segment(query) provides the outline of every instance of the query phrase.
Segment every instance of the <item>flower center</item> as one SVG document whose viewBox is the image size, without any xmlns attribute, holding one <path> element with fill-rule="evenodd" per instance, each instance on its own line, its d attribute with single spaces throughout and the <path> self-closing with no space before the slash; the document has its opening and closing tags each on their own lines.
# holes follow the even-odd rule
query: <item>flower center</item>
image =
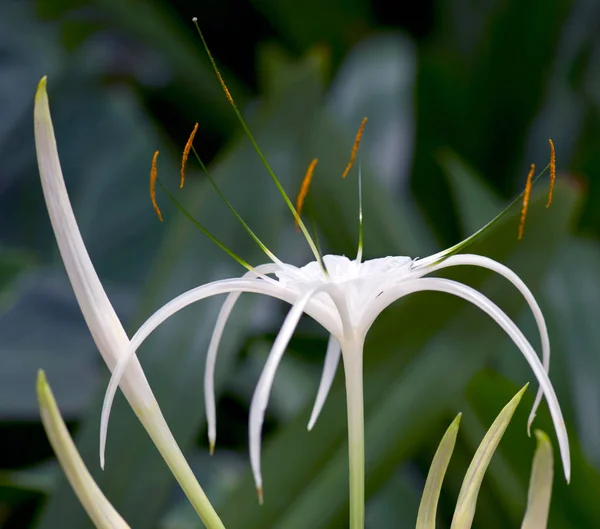
<svg viewBox="0 0 600 529">
<path fill-rule="evenodd" d="M 379 258 L 365 261 L 361 263 L 349 259 L 345 256 L 333 255 L 324 255 L 323 260 L 327 268 L 327 275 L 317 261 L 313 261 L 300 268 L 285 265 L 274 273 L 282 286 L 301 293 L 319 283 L 341 286 L 339 291 L 346 299 L 352 319 L 359 318 L 370 302 L 379 296 L 384 289 L 392 284 L 400 282 L 407 278 L 411 269 L 413 259 L 403 256 Z M 331 300 L 327 294 L 321 293 L 315 297 L 328 305 L 332 304 Z"/>
</svg>

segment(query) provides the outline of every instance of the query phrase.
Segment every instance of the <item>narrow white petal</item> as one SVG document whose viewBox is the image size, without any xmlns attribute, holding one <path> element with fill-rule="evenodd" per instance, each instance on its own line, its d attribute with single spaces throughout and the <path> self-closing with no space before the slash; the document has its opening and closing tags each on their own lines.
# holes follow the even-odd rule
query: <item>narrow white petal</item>
<svg viewBox="0 0 600 529">
<path fill-rule="evenodd" d="M 485 268 L 500 274 L 513 284 L 520 292 L 524 297 L 530 308 L 537 324 L 540 336 L 542 349 L 542 363 L 547 373 L 549 372 L 550 362 L 550 342 L 546 323 L 542 312 L 535 298 L 530 290 L 522 280 L 512 270 L 498 262 L 483 256 L 471 254 L 458 254 L 450 257 L 438 264 L 433 266 L 427 270 L 427 274 L 440 269 L 453 266 L 466 265 L 476 266 Z M 537 392 L 533 406 L 529 416 L 527 427 L 529 433 L 543 394 L 541 386 Z"/>
<path fill-rule="evenodd" d="M 325 288 L 325 285 L 319 285 L 306 292 L 293 306 L 288 313 L 270 352 L 254 392 L 250 407 L 249 430 L 249 440 L 251 465 L 256 485 L 259 495 L 259 499 L 262 499 L 262 489 L 261 460 L 260 454 L 261 448 L 261 431 L 265 412 L 276 371 L 291 337 L 306 306 L 314 294 Z"/>
<path fill-rule="evenodd" d="M 529 364 L 540 385 L 546 398 L 556 431 L 562 458 L 565 476 L 568 483 L 570 479 L 570 453 L 567 432 L 560 406 L 552 385 L 545 370 L 531 345 L 515 323 L 498 307 L 484 295 L 472 288 L 452 280 L 433 278 L 425 278 L 412 281 L 410 287 L 411 292 L 426 291 L 434 291 L 443 292 L 457 296 L 474 304 L 493 319 L 505 331 L 518 347 Z M 393 288 L 378 298 L 381 310 L 395 299 L 397 299 Z M 409 293 L 406 286 L 400 289 L 402 296 Z"/>
<path fill-rule="evenodd" d="M 311 415 L 308 425 L 308 431 L 312 430 L 320 414 L 332 385 L 341 357 L 341 347 L 337 339 L 332 335 L 330 335 L 325 356 L 324 366 L 317 394 Z"/>
<path fill-rule="evenodd" d="M 208 427 L 208 433 L 210 452 L 213 452 L 216 441 L 216 408 L 214 388 L 214 378 L 216 361 L 218 349 L 226 323 L 237 301 L 243 292 L 231 292 L 227 297 L 220 310 L 211 338 L 207 354 L 204 381 L 204 388 L 205 404 Z M 267 274 L 272 273 L 281 268 L 276 264 L 269 263 L 255 267 L 254 271 L 249 271 L 241 277 L 244 279 L 257 277 L 258 274 Z"/>
<path fill-rule="evenodd" d="M 152 315 L 140 328 L 133 337 L 129 346 L 119 360 L 112 373 L 105 395 L 101 414 L 100 437 L 100 449 L 101 459 L 103 461 L 106 443 L 108 423 L 113 400 L 122 377 L 126 370 L 130 369 L 128 364 L 134 359 L 137 363 L 136 352 L 143 342 L 158 326 L 175 313 L 193 303 L 211 296 L 233 292 L 248 292 L 261 293 L 282 299 L 286 299 L 285 292 L 278 286 L 276 282 L 270 283 L 257 279 L 230 279 L 212 282 L 193 289 L 175 298 Z"/>
<path fill-rule="evenodd" d="M 51 390 L 42 370 L 38 373 L 37 390 L 42 421 L 49 440 L 69 482 L 86 512 L 96 527 L 102 529 L 128 529 L 129 527 L 103 494 L 88 471 L 73 442 L 65 425 Z"/>
<path fill-rule="evenodd" d="M 83 315 L 96 344 L 107 366 L 112 370 L 130 342 L 99 280 L 83 242 L 68 196 L 59 160 L 46 89 L 45 77 L 39 84 L 35 99 L 34 119 L 35 139 L 38 162 L 44 196 L 55 235 L 64 264 Z M 135 361 L 128 371 L 128 380 L 124 380 L 124 385 L 134 386 L 139 396 L 144 396 L 153 401 L 152 394 L 139 365 Z"/>
</svg>

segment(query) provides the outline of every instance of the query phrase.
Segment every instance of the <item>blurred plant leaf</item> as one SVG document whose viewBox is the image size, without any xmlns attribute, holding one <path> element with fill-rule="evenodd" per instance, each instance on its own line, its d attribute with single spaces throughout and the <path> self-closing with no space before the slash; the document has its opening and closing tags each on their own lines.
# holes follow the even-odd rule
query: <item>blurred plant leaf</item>
<svg viewBox="0 0 600 529">
<path fill-rule="evenodd" d="M 302 3 L 288 2 L 283 2 L 275 0 L 252 0 L 253 6 L 264 15 L 279 32 L 292 42 L 298 51 L 304 52 L 316 44 L 323 44 L 330 49 L 335 60 L 338 61 L 344 53 L 371 29 L 372 17 L 368 2 L 364 0 L 338 0 L 323 2 L 316 0 L 309 0 Z"/>
<path fill-rule="evenodd" d="M 446 175 L 452 191 L 463 236 L 466 237 L 473 233 L 495 216 L 497 212 L 503 209 L 501 200 L 492 190 L 487 187 L 482 179 L 457 155 L 449 149 L 442 149 L 438 155 L 438 160 Z"/>
<path fill-rule="evenodd" d="M 555 354 L 559 362 L 558 369 L 552 369 L 556 374 L 565 377 L 568 390 L 567 394 L 571 396 L 574 419 L 582 446 L 597 468 L 600 463 L 600 447 L 597 442 L 600 437 L 600 390 L 598 383 L 600 376 L 600 359 L 598 355 L 600 344 L 596 317 L 600 312 L 600 244 L 595 240 L 571 237 L 563 247 L 548 275 L 544 287 L 544 296 L 548 305 L 548 309 L 553 319 L 553 330 L 555 338 Z"/>
<path fill-rule="evenodd" d="M 438 24 L 435 30 L 437 37 L 421 48 L 416 100 L 419 119 L 412 184 L 418 199 L 445 241 L 457 237 L 456 225 L 448 220 L 448 187 L 432 157 L 440 148 L 449 147 L 486 177 L 507 196 L 525 179 L 527 164 L 539 161 L 524 159 L 528 132 L 541 106 L 550 78 L 565 18 L 574 2 L 570 0 L 535 1 L 525 4 L 518 0 L 494 1 L 475 11 L 467 3 L 450 1 L 436 3 Z"/>
<path fill-rule="evenodd" d="M 535 430 L 535 435 L 537 442 L 536 449 L 533 460 L 528 495 L 527 508 L 521 529 L 545 529 L 547 525 L 550 506 L 554 473 L 553 472 L 554 461 L 553 454 L 553 448 L 549 437 L 542 430 Z"/>
<path fill-rule="evenodd" d="M 447 468 L 453 452 L 460 423 L 461 414 L 459 414 L 451 424 L 444 435 L 435 454 L 429 470 L 427 478 L 423 492 L 416 523 L 416 529 L 435 529 L 437 516 L 437 509 L 440 493 Z"/>
<path fill-rule="evenodd" d="M 511 523 L 516 526 L 521 523 L 524 514 L 534 443 L 527 436 L 525 427 L 529 408 L 533 402 L 534 391 L 530 391 L 523 397 L 523 404 L 517 412 L 514 421 L 517 426 L 512 428 L 506 433 L 497 455 L 501 456 L 498 461 L 492 461 L 488 471 L 488 478 L 496 509 L 510 515 Z M 553 529 L 563 529 L 579 527 L 595 527 L 600 525 L 600 506 L 595 499 L 600 493 L 600 473 L 589 465 L 583 453 L 574 428 L 567 423 L 571 450 L 572 471 L 573 481 L 567 485 L 562 474 L 557 471 L 549 519 L 549 527 Z M 484 424 L 493 416 L 493 409 L 514 392 L 515 385 L 500 377 L 485 372 L 474 378 L 467 391 L 467 397 L 480 422 Z M 546 431 L 553 431 L 551 419 L 546 407 L 542 405 L 534 425 Z M 517 505 L 514 500 L 515 492 L 521 497 Z M 518 485 L 518 491 L 514 491 L 516 478 Z M 468 428 L 465 420 L 463 430 Z"/>
<path fill-rule="evenodd" d="M 459 495 L 456 508 L 451 527 L 457 529 L 470 529 L 476 509 L 478 494 L 488 466 L 500 442 L 527 387 L 525 385 L 510 401 L 502 410 L 492 424 L 478 448 L 465 476 Z"/>
<path fill-rule="evenodd" d="M 41 17 L 66 19 L 66 30 L 71 34 L 78 32 L 85 36 L 91 30 L 97 29 L 83 16 L 67 16 L 76 13 L 84 7 L 96 6 L 98 10 L 96 17 L 97 23 L 121 30 L 127 35 L 136 37 L 149 48 L 159 53 L 166 61 L 169 74 L 162 80 L 162 84 L 176 86 L 180 92 L 172 95 L 174 103 L 184 104 L 186 113 L 192 113 L 195 119 L 202 122 L 223 134 L 230 133 L 236 125 L 235 117 L 231 111 L 198 40 L 192 24 L 191 19 L 185 22 L 178 18 L 174 9 L 166 2 L 158 0 L 131 0 L 124 2 L 117 0 L 94 0 L 83 2 L 79 0 L 63 0 L 59 2 L 37 1 L 37 7 Z M 247 97 L 246 92 L 235 77 L 227 73 L 227 69 L 223 67 L 222 72 L 239 105 L 243 105 Z M 200 8 L 196 14 L 202 27 L 203 14 Z"/>
</svg>

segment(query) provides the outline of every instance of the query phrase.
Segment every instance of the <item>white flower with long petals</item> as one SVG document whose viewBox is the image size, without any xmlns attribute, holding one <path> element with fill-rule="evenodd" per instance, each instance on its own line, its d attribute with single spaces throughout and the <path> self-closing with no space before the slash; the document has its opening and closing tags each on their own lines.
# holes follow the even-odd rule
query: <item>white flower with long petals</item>
<svg viewBox="0 0 600 529">
<path fill-rule="evenodd" d="M 543 395 L 546 399 L 555 426 L 567 481 L 570 477 L 570 457 L 566 428 L 557 398 L 548 376 L 550 353 L 548 333 L 542 312 L 530 290 L 516 274 L 505 266 L 484 256 L 458 253 L 472 240 L 496 221 L 498 217 L 465 241 L 447 250 L 423 259 L 399 256 L 362 261 L 362 208 L 359 209 L 359 250 L 356 259 L 335 255 L 321 255 L 299 215 L 261 152 L 228 91 L 210 53 L 206 48 L 222 86 L 243 127 L 303 233 L 315 257 L 314 261 L 300 267 L 284 263 L 271 253 L 240 218 L 231 205 L 227 204 L 244 227 L 270 258 L 271 262 L 253 267 L 236 257 L 249 271 L 242 277 L 215 281 L 192 289 L 178 296 L 154 313 L 133 336 L 114 367 L 105 398 L 101 421 L 101 452 L 104 447 L 110 410 L 117 388 L 130 373 L 132 364 L 136 366 L 136 352 L 148 336 L 164 321 L 192 303 L 220 294 L 229 294 L 220 312 L 208 350 L 205 378 L 206 409 L 209 426 L 209 440 L 212 451 L 216 438 L 216 417 L 213 379 L 218 346 L 228 318 L 237 299 L 244 292 L 263 294 L 289 303 L 291 308 L 273 345 L 252 397 L 249 424 L 250 460 L 259 496 L 262 500 L 261 449 L 261 432 L 264 416 L 275 374 L 291 337 L 302 315 L 307 314 L 323 326 L 330 335 L 321 381 L 309 426 L 313 426 L 325 401 L 341 357 L 343 361 L 346 384 L 350 467 L 350 528 L 362 529 L 364 525 L 364 428 L 363 405 L 363 345 L 369 329 L 380 313 L 397 300 L 415 292 L 434 291 L 459 297 L 471 303 L 491 317 L 506 333 L 527 360 L 540 386 L 529 420 L 530 425 Z M 500 308 L 484 295 L 469 286 L 452 280 L 427 276 L 444 268 L 454 266 L 472 266 L 489 269 L 511 282 L 526 300 L 536 320 L 542 344 L 542 361 L 518 327 Z M 156 154 L 151 175 L 151 196 L 158 213 L 154 192 L 156 177 Z M 210 238 L 235 257 L 202 226 L 184 211 Z M 363 122 L 351 156 L 350 168 L 358 147 Z M 316 162 L 312 162 L 306 180 L 308 186 Z M 184 152 L 184 164 L 191 147 L 191 138 Z M 163 187 L 169 197 L 181 208 L 174 197 Z"/>
<path fill-rule="evenodd" d="M 299 216 L 263 157 L 266 166 L 289 206 L 315 255 L 315 260 L 302 267 L 280 262 L 258 239 L 244 223 L 245 228 L 271 258 L 272 262 L 254 267 L 237 258 L 249 271 L 240 278 L 215 281 L 190 290 L 180 295 L 155 312 L 140 328 L 132 338 L 130 348 L 116 366 L 107 390 L 102 417 L 101 432 L 105 436 L 110 408 L 121 376 L 138 349 L 151 332 L 167 319 L 190 304 L 218 294 L 229 294 L 220 312 L 208 350 L 205 378 L 205 398 L 211 451 L 216 439 L 214 372 L 218 346 L 228 318 L 238 297 L 244 292 L 259 293 L 288 302 L 291 307 L 270 352 L 252 397 L 249 422 L 250 460 L 259 496 L 262 501 L 261 448 L 261 429 L 275 374 L 291 337 L 302 315 L 307 314 L 322 325 L 330 335 L 321 382 L 309 424 L 309 430 L 317 419 L 332 383 L 340 358 L 343 358 L 346 385 L 349 438 L 351 528 L 363 527 L 364 511 L 363 345 L 370 327 L 384 309 L 399 299 L 415 292 L 432 291 L 454 295 L 471 303 L 491 317 L 506 333 L 527 360 L 540 386 L 529 420 L 528 427 L 533 420 L 542 396 L 546 398 L 555 427 L 561 452 L 566 479 L 570 479 L 570 457 L 566 428 L 557 398 L 548 376 L 550 353 L 548 333 L 542 312 L 531 291 L 515 273 L 502 264 L 484 256 L 457 253 L 498 219 L 502 214 L 465 241 L 447 250 L 422 259 L 399 256 L 362 261 L 362 222 L 360 222 L 359 251 L 355 259 L 337 255 L 320 255 Z M 520 292 L 529 306 L 536 320 L 542 344 L 542 362 L 520 329 L 500 308 L 484 295 L 469 286 L 452 280 L 428 276 L 433 273 L 452 266 L 473 266 L 488 269 L 504 277 Z M 305 181 L 310 181 L 315 163 L 310 166 Z M 198 225 L 206 234 L 215 239 L 203 226 Z M 167 195 L 181 208 L 169 191 Z M 157 179 L 154 168 L 150 180 Z"/>
</svg>

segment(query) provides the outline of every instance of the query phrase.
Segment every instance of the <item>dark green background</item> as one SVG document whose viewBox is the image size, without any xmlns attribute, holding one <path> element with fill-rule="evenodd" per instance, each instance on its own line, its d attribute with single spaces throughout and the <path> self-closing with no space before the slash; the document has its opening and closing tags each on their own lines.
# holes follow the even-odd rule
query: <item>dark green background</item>
<svg viewBox="0 0 600 529">
<path fill-rule="evenodd" d="M 190 18 L 196 15 L 233 95 L 289 194 L 295 195 L 311 158 L 319 158 L 310 200 L 325 250 L 354 255 L 357 238 L 356 169 L 346 181 L 340 180 L 361 118 L 369 118 L 359 156 L 363 167 L 366 256 L 405 255 L 424 256 L 455 243 L 491 219 L 523 188 L 529 164 L 547 165 L 549 137 L 556 143 L 559 178 L 553 206 L 546 210 L 547 178 L 536 187 L 523 241 L 517 242 L 518 208 L 470 249 L 506 263 L 531 286 L 548 319 L 553 353 L 551 375 L 566 416 L 573 454 L 572 484 L 567 488 L 557 459 L 550 528 L 600 528 L 600 335 L 597 324 L 600 307 L 600 120 L 600 4 L 592 0 L 443 0 L 411 3 L 358 0 L 144 0 L 2 0 L 0 7 L 0 498 L 0 528 L 80 529 L 91 525 L 55 463 L 38 417 L 35 389 L 36 369 L 43 367 L 84 458 L 108 497 L 133 528 L 190 529 L 201 526 L 158 454 L 122 398 L 118 395 L 109 432 L 106 471 L 98 470 L 98 423 L 107 372 L 84 324 L 58 254 L 43 201 L 35 159 L 32 125 L 33 95 L 40 76 L 46 75 L 61 159 L 75 213 L 96 269 L 129 334 L 161 304 L 186 289 L 216 278 L 240 275 L 244 270 L 206 239 L 158 193 L 166 221 L 158 223 L 148 199 L 148 174 L 153 151 L 160 149 L 159 174 L 176 191 L 181 150 L 195 122 L 200 124 L 196 144 L 222 190 L 254 230 L 280 258 L 301 266 L 310 258 L 307 247 L 248 141 L 244 138 L 196 37 Z M 247 295 L 234 312 L 217 363 L 218 436 L 216 456 L 208 458 L 202 387 L 205 352 L 220 300 L 203 302 L 167 322 L 143 347 L 139 356 L 172 430 L 229 529 L 343 528 L 348 526 L 345 404 L 341 372 L 313 433 L 305 429 L 318 381 L 327 337 L 311 320 L 302 321 L 276 378 L 264 430 L 263 469 L 266 505 L 257 507 L 247 456 L 247 423 L 250 394 L 287 307 Z M 434 450 L 455 413 L 463 411 L 463 421 L 441 499 L 439 527 L 448 527 L 464 471 L 488 425 L 521 384 L 534 379 L 515 346 L 478 310 L 442 294 L 418 294 L 385 311 L 369 335 L 365 355 L 368 528 L 414 528 L 419 498 Z M 526 436 L 525 421 L 536 388 L 532 384 L 493 460 L 482 488 L 474 528 L 520 527 L 534 442 Z M 194 166 L 190 163 L 187 186 L 176 194 L 201 221 L 238 254 L 255 265 L 266 260 Z M 517 292 L 487 272 L 466 269 L 446 274 L 483 290 L 515 319 L 538 348 L 537 328 Z M 535 425 L 555 436 L 544 404 Z"/>
</svg>

